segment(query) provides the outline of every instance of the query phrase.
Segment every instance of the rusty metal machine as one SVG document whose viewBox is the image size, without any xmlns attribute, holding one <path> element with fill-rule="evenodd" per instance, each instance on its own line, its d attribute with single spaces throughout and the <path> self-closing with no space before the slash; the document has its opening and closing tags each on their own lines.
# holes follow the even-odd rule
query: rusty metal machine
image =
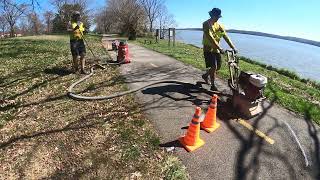
<svg viewBox="0 0 320 180">
<path fill-rule="evenodd" d="M 266 99 L 263 94 L 265 88 L 267 84 L 267 78 L 262 75 L 254 73 L 241 71 L 239 65 L 239 61 L 235 55 L 234 51 L 230 50 L 225 51 L 227 54 L 230 79 L 228 80 L 228 84 L 232 91 L 232 95 L 231 100 L 233 108 L 241 115 L 246 118 L 250 118 L 255 116 L 263 112 L 262 102 Z"/>
</svg>

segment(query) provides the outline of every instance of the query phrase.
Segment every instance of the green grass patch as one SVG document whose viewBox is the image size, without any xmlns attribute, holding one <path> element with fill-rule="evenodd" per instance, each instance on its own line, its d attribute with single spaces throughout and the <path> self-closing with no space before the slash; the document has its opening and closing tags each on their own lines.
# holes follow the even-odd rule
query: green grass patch
<svg viewBox="0 0 320 180">
<path fill-rule="evenodd" d="M 186 169 L 182 167 L 181 168 L 181 163 L 178 159 L 174 157 L 170 157 L 165 163 L 163 170 L 165 174 L 164 180 L 184 180 L 189 179 L 189 178 L 186 173 Z"/>
<path fill-rule="evenodd" d="M 136 159 L 140 157 L 140 151 L 138 147 L 132 146 L 133 147 L 129 147 L 128 150 L 127 148 L 123 156 L 124 159 L 127 160 L 132 160 Z"/>
<path fill-rule="evenodd" d="M 265 91 L 265 94 L 270 100 L 275 98 L 277 103 L 290 110 L 302 115 L 309 114 L 311 119 L 319 125 L 320 125 L 320 83 L 315 81 L 301 78 L 293 72 L 283 69 L 278 69 L 244 57 L 240 57 L 240 68 L 244 71 L 249 71 L 258 73 L 268 77 L 269 83 Z M 205 67 L 202 49 L 195 46 L 177 42 L 175 47 L 169 47 L 167 40 L 161 40 L 157 44 L 153 39 L 151 44 L 145 42 L 146 38 L 139 38 L 138 40 L 133 42 L 142 46 L 167 55 L 187 64 L 188 64 L 205 71 Z M 224 62 L 219 73 L 220 78 L 227 80 L 229 76 L 227 65 Z M 226 63 L 226 57 L 224 55 L 223 59 Z"/>
<path fill-rule="evenodd" d="M 132 122 L 134 123 L 133 124 L 138 127 L 144 127 L 142 126 L 146 123 L 145 122 L 144 120 L 136 120 Z"/>
</svg>

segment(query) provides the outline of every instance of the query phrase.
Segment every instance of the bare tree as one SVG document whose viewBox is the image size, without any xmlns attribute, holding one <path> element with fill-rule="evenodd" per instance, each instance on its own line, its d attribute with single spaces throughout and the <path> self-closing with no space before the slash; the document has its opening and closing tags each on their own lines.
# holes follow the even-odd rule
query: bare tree
<svg viewBox="0 0 320 180">
<path fill-rule="evenodd" d="M 165 38 L 165 36 L 166 30 L 164 29 L 167 29 L 176 25 L 176 23 L 172 14 L 169 13 L 166 6 L 162 6 L 160 9 L 160 11 L 158 20 L 159 26 L 158 26 L 160 30 L 160 36 L 161 38 Z"/>
<path fill-rule="evenodd" d="M 15 26 L 17 22 L 17 21 L 25 12 L 27 8 L 27 5 L 25 4 L 17 4 L 14 2 L 10 0 L 2 0 L 0 3 L 0 7 L 3 14 L 3 16 L 8 23 L 8 24 L 10 28 L 10 37 L 14 37 L 15 31 Z"/>
<path fill-rule="evenodd" d="M 2 14 L 0 14 L 0 28 L 3 35 L 4 35 L 7 29 L 8 25 L 7 21 L 6 20 Z"/>
<path fill-rule="evenodd" d="M 165 1 L 163 0 L 140 0 L 140 2 L 142 6 L 143 7 L 145 12 L 148 17 L 149 23 L 149 31 L 151 32 L 153 31 L 153 27 L 155 22 L 160 15 L 161 11 L 161 9 L 164 5 Z"/>
<path fill-rule="evenodd" d="M 54 15 L 55 14 L 51 11 L 46 11 L 43 16 L 44 16 L 46 27 L 46 32 L 47 34 L 51 33 L 52 29 L 52 22 Z"/>
<path fill-rule="evenodd" d="M 43 28 L 42 29 L 43 25 L 41 22 L 37 13 L 33 12 L 28 15 L 28 18 L 29 30 L 32 35 L 36 35 L 41 33 Z"/>
<path fill-rule="evenodd" d="M 174 17 L 173 15 L 169 13 L 166 6 L 162 6 L 160 9 L 158 21 L 159 23 L 159 28 L 162 29 L 166 29 L 172 26 L 175 26 L 176 22 L 175 23 Z"/>
<path fill-rule="evenodd" d="M 96 30 L 101 33 L 108 32 L 119 33 L 123 35 L 128 35 L 130 39 L 134 39 L 138 35 L 145 35 L 145 32 L 150 31 L 152 32 L 153 28 L 157 25 L 158 21 L 161 27 L 161 28 L 170 26 L 174 24 L 173 16 L 169 14 L 164 3 L 166 0 L 107 0 L 107 6 L 105 9 L 101 9 L 99 13 L 96 14 L 95 19 L 96 26 Z"/>
<path fill-rule="evenodd" d="M 31 6 L 34 13 L 35 11 L 35 9 L 37 6 L 40 7 L 40 2 L 39 4 L 38 0 L 30 0 Z"/>
<path fill-rule="evenodd" d="M 38 0 L 27 0 L 20 2 L 21 3 L 15 1 L 13 2 L 10 0 L 1 0 L 0 3 L 0 4 L 9 5 L 14 7 L 21 12 L 25 13 L 23 9 L 22 10 L 20 6 L 19 8 L 19 3 L 20 5 L 22 4 L 26 6 L 31 7 L 33 12 L 35 12 L 36 7 L 40 7 L 40 4 Z"/>
<path fill-rule="evenodd" d="M 104 33 L 112 31 L 111 28 L 113 24 L 112 19 L 112 14 L 106 9 L 101 9 L 95 16 L 94 21 L 96 24 L 96 26 L 95 31 L 99 33 Z"/>
<path fill-rule="evenodd" d="M 50 1 L 55 7 L 59 14 L 60 13 L 62 13 L 58 11 L 61 10 L 63 5 L 67 4 L 68 2 L 68 0 L 50 0 Z"/>
<path fill-rule="evenodd" d="M 88 4 L 87 0 L 52 0 L 51 2 L 53 3 L 57 11 L 57 13 L 52 21 L 53 27 L 53 31 L 56 32 L 63 32 L 66 30 L 68 22 L 71 20 L 71 16 L 74 11 L 78 11 L 80 12 L 82 17 L 82 21 L 86 27 L 88 29 L 89 29 L 92 21 L 91 18 L 90 11 L 88 8 Z"/>
<path fill-rule="evenodd" d="M 129 36 L 129 39 L 135 39 L 137 35 L 143 28 L 145 24 L 147 18 L 144 10 L 140 3 L 136 0 L 108 0 L 107 2 L 108 6 L 107 11 L 109 11 L 111 16 L 108 16 L 108 18 L 112 18 L 112 20 L 117 27 L 119 28 L 120 32 Z"/>
<path fill-rule="evenodd" d="M 88 1 L 86 0 L 50 0 L 50 1 L 54 6 L 58 14 L 62 14 L 66 13 L 64 7 L 67 5 L 77 5 L 77 8 L 79 9 L 74 9 L 80 11 L 84 14 L 89 14 L 90 10 L 88 8 Z"/>
<path fill-rule="evenodd" d="M 24 16 L 22 16 L 19 21 L 18 24 L 19 22 L 18 26 L 21 33 L 25 35 L 28 34 L 29 34 L 29 30 L 30 30 L 28 22 L 28 17 Z"/>
<path fill-rule="evenodd" d="M 106 33 L 106 27 L 105 29 L 106 20 L 107 18 L 105 16 L 106 10 L 99 10 L 96 14 L 94 18 L 94 22 L 96 25 L 95 31 L 99 33 Z"/>
</svg>

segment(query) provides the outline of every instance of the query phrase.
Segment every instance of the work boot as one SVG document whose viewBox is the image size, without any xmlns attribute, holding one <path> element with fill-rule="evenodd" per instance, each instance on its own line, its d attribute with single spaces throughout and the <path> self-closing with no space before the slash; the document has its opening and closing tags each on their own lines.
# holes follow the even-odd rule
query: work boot
<svg viewBox="0 0 320 180">
<path fill-rule="evenodd" d="M 80 73 L 83 74 L 89 74 L 83 69 L 81 69 Z"/>
<path fill-rule="evenodd" d="M 210 89 L 212 91 L 218 91 L 217 87 L 213 84 Z"/>
<path fill-rule="evenodd" d="M 77 74 L 78 70 L 78 68 L 74 67 L 73 66 L 72 71 L 74 74 Z"/>
<path fill-rule="evenodd" d="M 211 84 L 209 80 L 209 76 L 205 74 L 204 75 L 203 73 L 202 78 L 205 82 L 206 84 L 210 85 Z"/>
</svg>

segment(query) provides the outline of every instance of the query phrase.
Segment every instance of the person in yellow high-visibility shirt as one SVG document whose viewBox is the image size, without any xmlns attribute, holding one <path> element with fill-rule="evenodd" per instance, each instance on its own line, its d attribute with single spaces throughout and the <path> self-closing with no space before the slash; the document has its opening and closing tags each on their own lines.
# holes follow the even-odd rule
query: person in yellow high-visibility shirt
<svg viewBox="0 0 320 180">
<path fill-rule="evenodd" d="M 81 17 L 80 12 L 76 11 L 74 12 L 73 12 L 71 20 L 68 25 L 68 32 L 70 32 L 70 47 L 73 59 L 73 68 L 76 73 L 79 69 L 79 62 L 78 58 L 80 55 L 80 71 L 82 74 L 86 74 L 85 69 L 85 61 L 86 49 L 83 38 L 83 34 L 87 32 L 86 31 L 84 25 L 81 21 Z"/>
<path fill-rule="evenodd" d="M 206 68 L 210 68 L 206 73 L 202 75 L 202 77 L 207 84 L 210 84 L 208 77 L 210 76 L 211 82 L 211 90 L 216 91 L 217 89 L 215 82 L 216 72 L 220 69 L 221 65 L 221 54 L 223 54 L 226 52 L 221 48 L 220 43 L 220 39 L 223 37 L 227 43 L 235 52 L 236 53 L 238 52 L 230 39 L 227 34 L 224 27 L 220 24 L 218 22 L 219 18 L 221 18 L 221 10 L 218 8 L 214 8 L 209 12 L 210 18 L 210 19 L 204 22 L 203 25 L 203 47 L 204 55 L 206 66 Z"/>
</svg>

